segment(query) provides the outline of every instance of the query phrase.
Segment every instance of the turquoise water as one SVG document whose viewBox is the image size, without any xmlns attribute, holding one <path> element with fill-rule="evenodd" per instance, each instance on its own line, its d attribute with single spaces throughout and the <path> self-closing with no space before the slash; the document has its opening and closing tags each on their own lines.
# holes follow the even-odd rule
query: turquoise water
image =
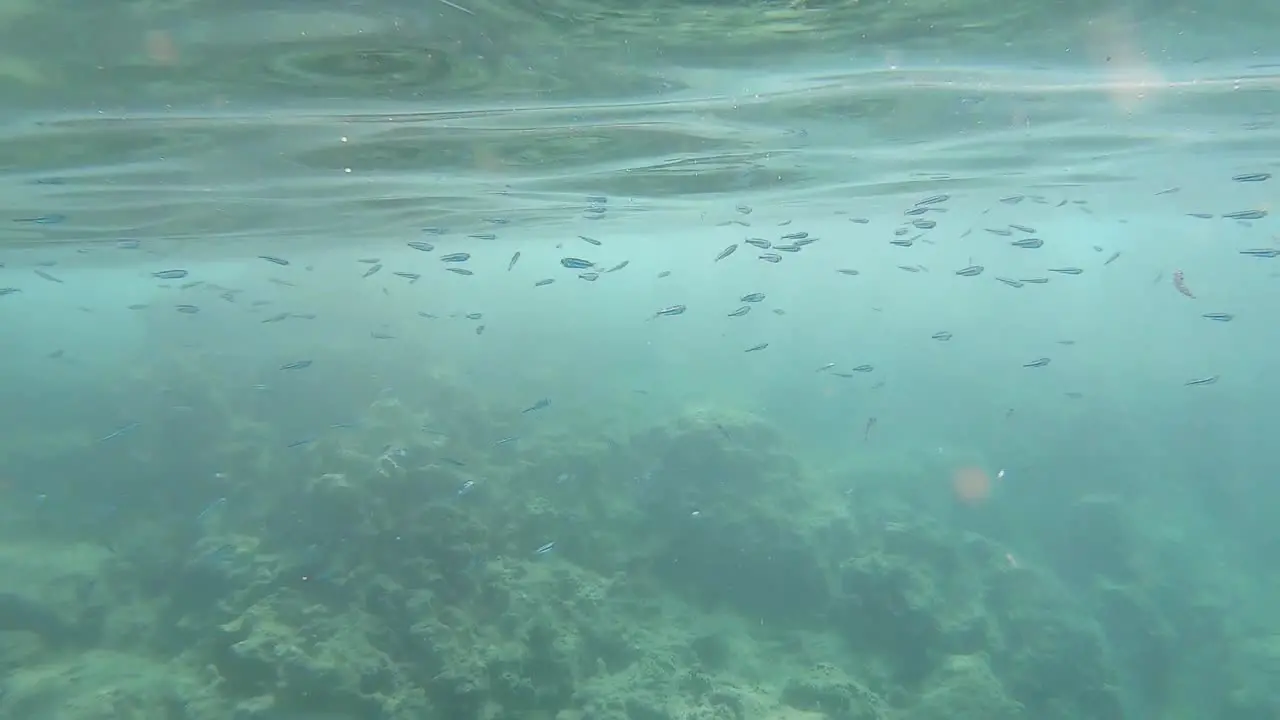
<svg viewBox="0 0 1280 720">
<path fill-rule="evenodd" d="M 74 9 L 0 5 L 0 320 L 0 709 L 13 718 L 594 720 L 931 718 L 1271 719 L 1280 709 L 1274 513 L 1278 279 L 1276 73 L 1271 9 L 1226 14 L 1189 6 L 992 14 L 771 5 L 741 13 L 720 5 L 617 9 L 432 3 L 419 7 L 229 7 L 135 4 Z"/>
</svg>

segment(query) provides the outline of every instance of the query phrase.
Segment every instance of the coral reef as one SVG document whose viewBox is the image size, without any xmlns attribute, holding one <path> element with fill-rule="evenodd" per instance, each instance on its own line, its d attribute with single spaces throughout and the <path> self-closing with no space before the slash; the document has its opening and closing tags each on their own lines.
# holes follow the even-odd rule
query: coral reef
<svg viewBox="0 0 1280 720">
<path fill-rule="evenodd" d="M 518 453 L 493 445 L 491 435 L 509 431 L 493 410 L 437 379 L 423 409 L 382 394 L 356 425 L 287 448 L 260 423 L 227 421 L 201 461 L 225 470 L 186 487 L 188 514 L 154 513 L 145 504 L 92 526 L 52 523 L 0 544 L 0 574 L 17 579 L 0 592 L 3 683 L 0 710 L 11 717 L 275 720 L 279 718 L 617 720 L 878 720 L 1129 718 L 1182 705 L 1236 720 L 1273 717 L 1280 700 L 1272 687 L 1280 657 L 1278 634 L 1255 630 L 1249 640 L 1212 596 L 1180 600 L 1166 542 L 1142 533 L 1119 499 L 1092 495 L 1066 510 L 1063 530 L 1016 560 L 982 511 L 951 503 L 927 461 L 871 459 L 845 467 L 809 467 L 789 453 L 779 432 L 755 416 L 703 409 L 613 437 L 547 427 L 524 433 Z M 171 469 L 164 436 L 129 459 Z M 166 489 L 152 508 L 178 502 Z"/>
</svg>

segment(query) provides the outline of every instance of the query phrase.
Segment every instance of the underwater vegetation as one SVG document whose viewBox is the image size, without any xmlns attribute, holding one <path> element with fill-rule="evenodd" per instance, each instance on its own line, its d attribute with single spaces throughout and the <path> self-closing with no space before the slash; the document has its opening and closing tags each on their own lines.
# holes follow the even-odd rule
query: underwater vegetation
<svg viewBox="0 0 1280 720">
<path fill-rule="evenodd" d="M 758 417 L 712 408 L 692 409 L 665 421 L 595 437 L 546 425 L 510 454 L 488 436 L 501 422 L 487 404 L 447 377 L 433 376 L 408 400 L 383 392 L 350 427 L 303 444 L 285 442 L 207 388 L 199 402 L 225 411 L 220 423 L 201 428 L 202 444 L 138 431 L 119 469 L 101 463 L 101 472 L 135 488 L 94 522 L 43 508 L 28 509 L 0 544 L 1 712 L 14 718 L 306 720 L 512 718 L 556 720 L 893 720 L 1190 717 L 1269 719 L 1279 710 L 1280 633 L 1264 631 L 1268 619 L 1233 602 L 1233 590 L 1199 576 L 1193 543 L 1149 528 L 1121 497 L 1099 494 L 1076 499 L 1028 534 L 1008 518 L 1026 510 L 1001 507 L 999 479 L 991 488 L 936 456 L 904 457 L 855 448 L 845 467 L 807 465 L 778 430 Z"/>
</svg>

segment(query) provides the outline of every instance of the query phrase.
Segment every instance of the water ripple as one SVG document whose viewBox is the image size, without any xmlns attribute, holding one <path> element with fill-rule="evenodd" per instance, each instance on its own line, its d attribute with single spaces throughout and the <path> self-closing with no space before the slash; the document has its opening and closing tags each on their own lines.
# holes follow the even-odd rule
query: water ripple
<svg viewBox="0 0 1280 720">
<path fill-rule="evenodd" d="M 739 203 L 792 198 L 842 200 L 962 188 L 1008 187 L 1011 177 L 1022 186 L 1129 182 L 1180 159 L 1214 154 L 1223 162 L 1257 156 L 1277 146 L 1276 114 L 1269 98 L 1280 79 L 1267 67 L 1217 73 L 1191 67 L 1118 76 L 1079 72 L 956 67 L 777 74 L 669 70 L 679 89 L 630 102 L 454 106 L 429 112 L 394 103 L 358 111 L 313 108 L 239 113 L 63 116 L 1 128 L 0 163 L 7 171 L 0 216 L 12 219 L 65 215 L 63 224 L 17 224 L 2 236 L 10 244 L 158 238 L 201 240 L 269 234 L 319 242 L 411 232 L 421 225 L 467 227 L 493 217 L 526 222 L 566 222 L 584 217 L 584 196 L 607 195 L 628 201 L 611 207 L 610 218 L 629 213 L 691 208 L 710 199 Z"/>
</svg>

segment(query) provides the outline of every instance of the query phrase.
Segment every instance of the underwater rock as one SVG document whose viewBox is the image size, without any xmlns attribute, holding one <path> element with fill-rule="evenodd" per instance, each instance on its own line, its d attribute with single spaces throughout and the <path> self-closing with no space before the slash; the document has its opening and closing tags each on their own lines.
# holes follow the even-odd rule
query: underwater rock
<svg viewBox="0 0 1280 720">
<path fill-rule="evenodd" d="M 252 606 L 237 618 L 223 625 L 213 665 L 224 680 L 224 691 L 239 697 L 270 697 L 274 709 L 297 713 L 316 712 L 347 713 L 361 718 L 394 716 L 393 708 L 400 712 L 426 714 L 429 704 L 415 679 L 408 678 L 373 641 L 383 629 L 376 619 L 352 607 L 336 611 L 316 604 L 304 596 L 283 592 Z"/>
<path fill-rule="evenodd" d="M 753 617 L 767 617 L 772 622 L 789 624 L 821 614 L 831 594 L 821 552 L 815 552 L 815 498 L 807 491 L 809 480 L 795 459 L 781 450 L 777 433 L 756 418 L 698 412 L 681 418 L 677 423 L 638 436 L 631 445 L 632 454 L 646 458 L 651 467 L 637 483 L 635 502 L 643 519 L 637 529 L 649 538 L 643 547 L 654 555 L 647 559 L 668 584 L 707 604 L 732 607 Z"/>
<path fill-rule="evenodd" d="M 0 543 L 0 576 L 6 579 L 0 597 L 0 631 L 31 633 L 51 649 L 63 649 L 69 646 L 88 646 L 98 641 L 103 632 L 103 619 L 106 609 L 100 580 L 104 573 L 104 564 L 111 556 L 110 552 L 98 546 L 77 544 L 39 543 Z"/>
<path fill-rule="evenodd" d="M 1068 588 L 1044 574 L 1022 571 L 1004 575 L 991 585 L 987 607 L 993 625 L 992 642 L 987 652 L 990 664 L 1011 696 L 1024 705 L 1030 717 L 1053 717 L 1055 713 L 1098 720 L 1120 720 L 1126 717 L 1118 690 L 1120 680 L 1108 642 L 1097 620 L 1081 602 L 1073 598 Z"/>
<path fill-rule="evenodd" d="M 824 718 L 839 718 L 843 720 L 880 720 L 885 714 L 886 706 L 883 700 L 870 690 L 831 665 L 823 664 L 814 667 L 804 675 L 789 679 L 782 692 L 782 703 L 798 711 L 818 713 Z"/>
<path fill-rule="evenodd" d="M 33 633 L 41 638 L 48 644 L 59 647 L 87 639 L 86 635 L 72 623 L 37 601 L 12 593 L 0 593 L 0 631 L 20 631 Z"/>
<path fill-rule="evenodd" d="M 1280 677 L 1280 633 L 1252 638 L 1242 643 L 1229 670 L 1229 688 L 1225 708 L 1219 716 L 1225 720 L 1270 720 L 1280 716 L 1280 687 L 1275 680 Z"/>
<path fill-rule="evenodd" d="M 983 658 L 979 656 L 953 656 L 946 659 L 930 678 L 918 700 L 903 716 L 904 720 L 953 720 L 957 718 L 981 718 L 985 720 L 1019 720 L 1024 717 L 1022 706 L 1008 695 Z"/>
<path fill-rule="evenodd" d="M 929 566 L 915 560 L 874 553 L 848 560 L 840 566 L 840 597 L 837 608 L 837 621 L 848 645 L 858 651 L 875 653 L 893 671 L 896 681 L 904 683 L 918 682 L 932 667 L 932 656 L 942 644 L 945 604 Z"/>
<path fill-rule="evenodd" d="M 226 709 L 217 697 L 213 679 L 178 663 L 158 662 L 129 654 L 95 650 L 76 654 L 63 662 L 55 662 L 17 669 L 8 676 L 0 700 L 0 714 L 7 718 L 74 718 L 78 720 L 116 720 L 140 718 L 179 720 L 213 717 L 228 717 Z"/>
<path fill-rule="evenodd" d="M 732 654 L 732 644 L 729 638 L 722 634 L 716 633 L 708 633 L 696 637 L 691 643 L 691 647 L 697 659 L 703 668 L 713 672 L 724 669 Z"/>
<path fill-rule="evenodd" d="M 1056 553 L 1055 565 L 1065 575 L 1078 582 L 1087 582 L 1098 579 L 1121 583 L 1133 580 L 1135 575 L 1132 565 L 1134 522 L 1124 501 L 1117 496 L 1089 495 L 1070 505 L 1061 524 L 1062 532 Z"/>
</svg>

